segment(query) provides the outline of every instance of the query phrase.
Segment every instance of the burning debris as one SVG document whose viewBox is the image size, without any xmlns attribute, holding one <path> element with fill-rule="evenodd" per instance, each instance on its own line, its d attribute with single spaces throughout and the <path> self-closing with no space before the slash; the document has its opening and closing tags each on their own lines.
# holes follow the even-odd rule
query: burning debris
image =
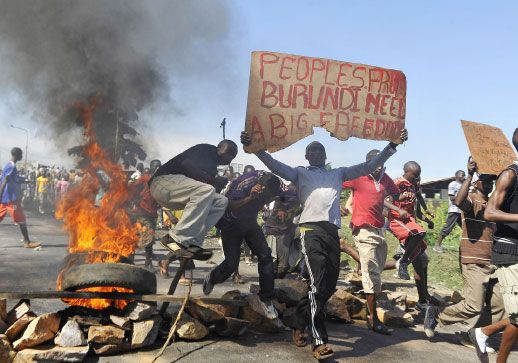
<svg viewBox="0 0 518 363">
<path fill-rule="evenodd" d="M 81 104 L 77 105 L 84 123 L 84 133 L 87 143 L 82 148 L 85 162 L 84 168 L 85 176 L 80 185 L 71 190 L 67 197 L 60 200 L 56 213 L 56 217 L 63 220 L 65 228 L 69 235 L 69 254 L 84 253 L 81 263 L 89 264 L 102 263 L 115 263 L 120 262 L 122 257 L 128 257 L 134 253 L 138 242 L 138 226 L 132 222 L 126 210 L 127 204 L 131 196 L 128 189 L 127 178 L 120 165 L 110 160 L 97 142 L 94 126 L 93 112 L 96 106 L 97 100 L 93 100 L 90 105 Z M 101 309 L 107 308 L 112 305 L 122 308 L 126 305 L 125 301 L 96 300 L 80 299 L 73 300 L 67 299 L 66 303 Z M 115 285 L 116 286 L 90 286 L 79 291 L 132 292 L 134 290 Z M 70 258 L 59 275 L 57 283 L 58 290 L 62 288 L 64 276 L 79 262 L 77 258 Z M 156 289 L 156 280 L 152 274 L 154 283 Z M 103 177 L 98 174 L 102 172 Z"/>
</svg>

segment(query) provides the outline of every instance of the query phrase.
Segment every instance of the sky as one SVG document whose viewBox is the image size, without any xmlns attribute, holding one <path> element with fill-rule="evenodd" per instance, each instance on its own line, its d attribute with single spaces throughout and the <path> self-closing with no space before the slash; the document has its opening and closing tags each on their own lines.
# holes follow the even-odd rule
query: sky
<svg viewBox="0 0 518 363">
<path fill-rule="evenodd" d="M 163 105 L 144 110 L 140 116 L 147 120 L 146 126 L 138 129 L 150 159 L 158 158 L 165 161 L 194 144 L 201 143 L 215 144 L 221 140 L 220 120 L 227 118 L 227 137 L 238 142 L 240 133 L 244 128 L 251 51 L 263 50 L 326 58 L 401 70 L 407 77 L 406 125 L 410 138 L 386 164 L 388 174 L 395 177 L 402 173 L 402 164 L 413 159 L 422 165 L 422 180 L 451 176 L 459 169 L 464 169 L 469 153 L 460 124 L 460 119 L 485 123 L 500 127 L 509 137 L 518 125 L 518 111 L 513 105 L 517 98 L 518 24 L 515 18 L 518 13 L 518 3 L 510 1 L 489 2 L 475 1 L 292 1 L 238 0 L 222 2 L 230 15 L 223 45 L 229 48 L 227 59 L 217 61 L 226 63 L 212 65 L 205 59 L 205 69 L 199 77 L 171 78 L 174 106 Z M 46 131 L 45 122 L 35 117 L 28 101 L 15 90 L 8 89 L 0 99 L 0 162 L 7 162 L 9 149 L 15 145 L 25 148 L 25 132 L 8 126 L 12 124 L 29 130 L 29 159 L 49 164 L 55 163 L 73 166 L 73 160 L 67 157 L 62 140 L 54 140 Z M 309 141 L 318 140 L 326 146 L 328 161 L 333 167 L 347 166 L 364 161 L 365 155 L 371 148 L 382 148 L 387 142 L 355 139 L 340 142 L 321 129 L 317 129 L 315 134 L 273 155 L 290 166 L 305 165 L 304 150 Z M 255 156 L 240 151 L 235 161 L 263 166 Z M 191 20 L 202 23 L 211 16 L 206 17 Z"/>
</svg>

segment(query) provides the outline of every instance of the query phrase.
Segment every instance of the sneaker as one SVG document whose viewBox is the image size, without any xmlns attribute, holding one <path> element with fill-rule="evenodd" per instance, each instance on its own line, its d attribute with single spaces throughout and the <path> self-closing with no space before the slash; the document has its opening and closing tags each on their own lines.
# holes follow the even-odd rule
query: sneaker
<svg viewBox="0 0 518 363">
<path fill-rule="evenodd" d="M 432 338 L 434 336 L 436 327 L 438 322 L 435 316 L 435 311 L 433 307 L 429 305 L 428 305 L 426 309 L 426 311 L 423 326 L 424 324 L 424 331 L 426 335 L 428 338 Z"/>
<path fill-rule="evenodd" d="M 263 310 L 264 314 L 267 318 L 272 320 L 278 318 L 278 313 L 272 302 L 273 301 L 266 301 L 268 302 L 260 301 L 262 310 Z"/>
<path fill-rule="evenodd" d="M 405 280 L 410 280 L 410 276 L 408 272 L 408 263 L 404 262 L 401 262 L 401 260 L 398 260 L 396 263 L 397 270 L 397 274 L 400 279 Z"/>
<path fill-rule="evenodd" d="M 443 250 L 442 246 L 439 246 L 437 245 L 435 246 L 431 249 L 434 249 L 432 250 L 438 253 L 444 253 L 444 248 Z"/>
<path fill-rule="evenodd" d="M 213 291 L 214 285 L 214 284 L 210 282 L 210 272 L 205 278 L 202 285 L 203 289 L 203 293 L 206 295 L 211 295 L 209 294 Z"/>
<path fill-rule="evenodd" d="M 37 249 L 35 248 L 41 247 L 42 244 L 41 243 L 33 242 L 24 242 L 24 243 L 23 247 L 26 248 Z"/>
<path fill-rule="evenodd" d="M 482 352 L 478 343 L 476 335 L 476 328 L 472 328 L 468 330 L 468 335 L 469 339 L 472 343 L 474 346 L 476 350 L 477 356 L 482 363 L 489 363 L 489 359 L 487 351 L 486 352 Z"/>
<path fill-rule="evenodd" d="M 472 349 L 476 349 L 475 345 L 472 343 L 468 335 L 468 332 L 463 331 L 461 332 L 456 333 L 456 335 L 459 335 L 460 340 L 460 344 L 464 346 Z M 494 354 L 498 352 L 492 347 L 488 345 L 486 345 L 486 352 L 489 354 Z"/>
</svg>

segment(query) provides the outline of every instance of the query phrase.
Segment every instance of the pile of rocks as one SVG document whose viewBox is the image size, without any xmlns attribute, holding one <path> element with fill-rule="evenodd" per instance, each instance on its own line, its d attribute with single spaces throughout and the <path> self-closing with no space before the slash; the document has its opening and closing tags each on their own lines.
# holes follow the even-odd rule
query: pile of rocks
<svg viewBox="0 0 518 363">
<path fill-rule="evenodd" d="M 115 354 L 155 344 L 163 319 L 158 315 L 156 306 L 137 302 L 130 302 L 123 311 L 107 311 L 99 312 L 87 309 L 71 307 L 56 313 L 49 313 L 38 316 L 32 311 L 29 301 L 25 300 L 21 301 L 8 312 L 6 310 L 6 300 L 0 300 L 0 362 L 12 362 L 59 361 L 80 362 L 90 353 L 101 355 Z"/>
<path fill-rule="evenodd" d="M 82 361 L 87 354 L 106 355 L 118 354 L 153 345 L 167 336 L 176 313 L 162 317 L 158 313 L 156 305 L 139 302 L 130 302 L 123 311 L 113 310 L 98 311 L 84 308 L 71 307 L 56 313 L 49 313 L 38 316 L 32 311 L 28 300 L 21 301 L 7 313 L 5 300 L 0 299 L 0 362 L 67 361 Z M 187 304 L 181 319 L 177 325 L 176 337 L 186 340 L 201 340 L 211 333 L 222 337 L 241 336 L 249 329 L 264 333 L 275 333 L 285 330 L 296 311 L 297 304 L 307 296 L 308 287 L 305 281 L 291 279 L 275 280 L 275 298 L 274 303 L 279 313 L 279 319 L 269 319 L 264 316 L 257 293 L 259 289 L 259 285 L 251 285 L 249 295 L 234 289 L 223 295 L 221 299 L 238 300 L 241 304 L 227 305 L 207 304 L 201 299 L 192 298 Z M 349 276 L 328 301 L 325 309 L 327 318 L 347 323 L 357 320 L 366 320 L 368 315 L 365 297 L 361 289 L 361 284 L 355 276 Z M 413 325 L 417 312 L 415 308 L 417 299 L 402 292 L 385 291 L 378 297 L 378 315 L 385 324 L 398 327 L 408 327 Z M 457 292 L 452 298 L 441 296 L 445 302 L 463 298 Z"/>
</svg>

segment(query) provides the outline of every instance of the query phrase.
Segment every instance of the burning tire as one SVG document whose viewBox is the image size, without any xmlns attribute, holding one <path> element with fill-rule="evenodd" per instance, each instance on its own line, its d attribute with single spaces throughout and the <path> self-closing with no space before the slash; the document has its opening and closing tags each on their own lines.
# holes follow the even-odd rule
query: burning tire
<svg viewBox="0 0 518 363">
<path fill-rule="evenodd" d="M 86 288 L 93 287 L 120 287 L 132 289 L 137 293 L 144 294 L 155 294 L 157 284 L 155 274 L 140 267 L 123 263 L 95 263 L 93 264 L 85 264 L 74 266 L 67 270 L 62 278 L 61 287 L 63 291 L 75 291 Z"/>
</svg>

